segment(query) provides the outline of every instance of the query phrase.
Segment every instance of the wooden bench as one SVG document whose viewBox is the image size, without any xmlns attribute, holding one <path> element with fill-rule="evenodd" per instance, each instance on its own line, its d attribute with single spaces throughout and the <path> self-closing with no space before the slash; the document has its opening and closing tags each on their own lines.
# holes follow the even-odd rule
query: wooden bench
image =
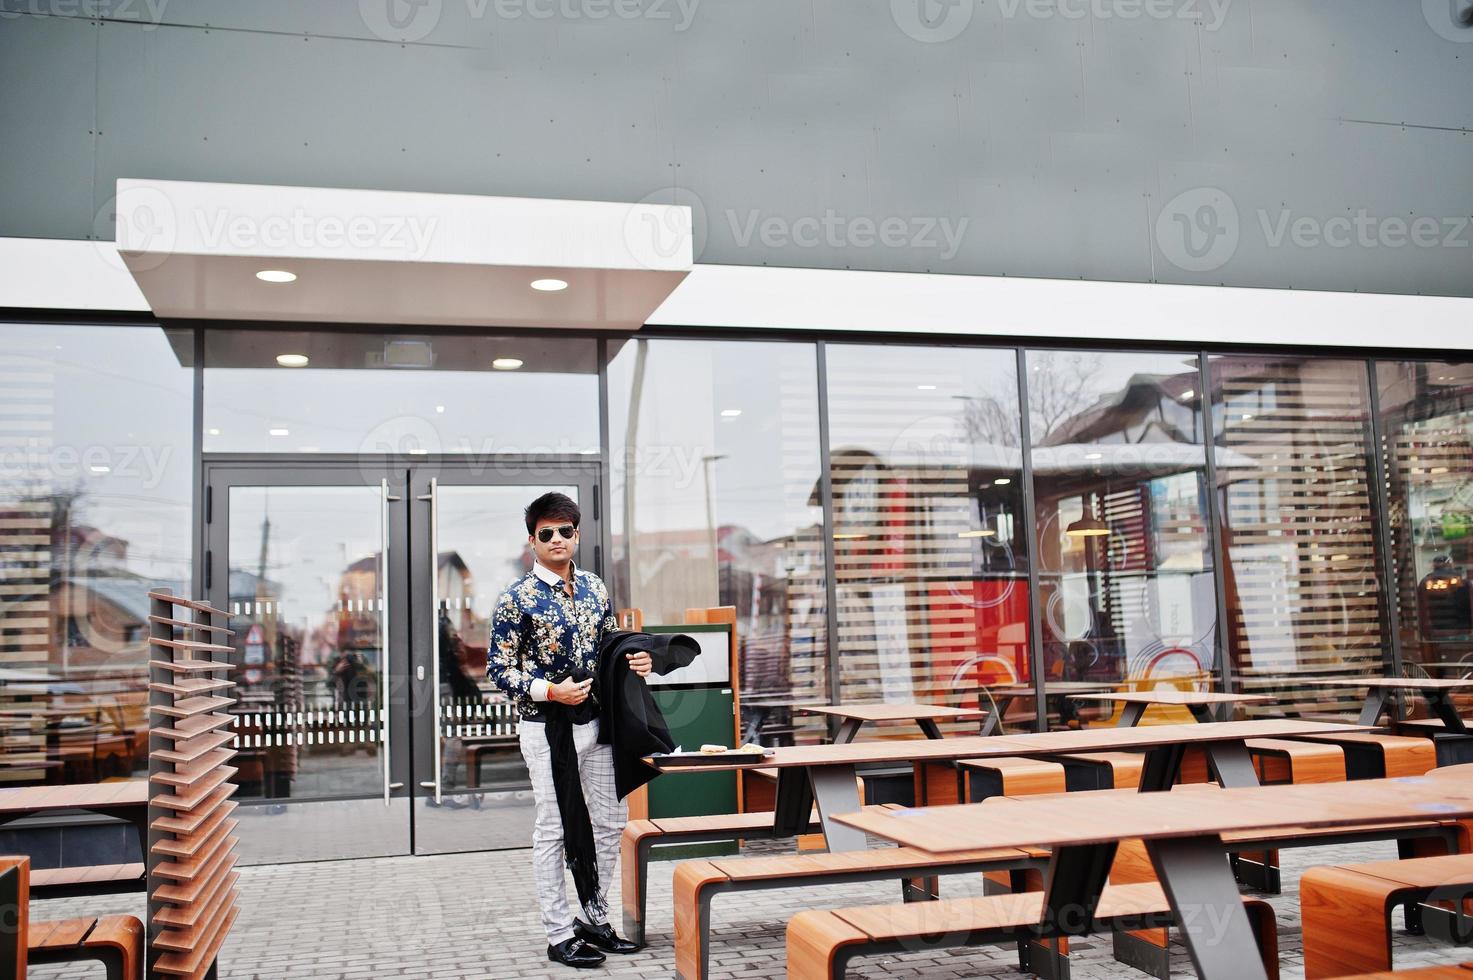
<svg viewBox="0 0 1473 980">
<path fill-rule="evenodd" d="M 19 980 L 27 975 L 28 965 L 94 960 L 103 964 L 108 980 L 142 980 L 146 930 L 137 917 L 122 915 L 43 921 L 30 920 L 30 863 L 27 857 L 0 857 L 0 907 L 11 911 L 0 919 L 0 976 Z"/>
<path fill-rule="evenodd" d="M 126 915 L 87 917 L 55 921 L 29 922 L 27 945 L 30 964 L 43 964 L 95 960 L 103 964 L 107 980 L 141 980 L 143 973 L 145 934 L 143 923 L 137 917 Z"/>
<path fill-rule="evenodd" d="M 994 759 L 961 760 L 957 765 L 956 782 L 957 802 L 978 802 L 997 796 L 1015 796 L 1066 792 L 1066 768 L 1059 762 L 1025 758 L 1003 757 Z"/>
<path fill-rule="evenodd" d="M 858 956 L 998 943 L 1059 932 L 1055 923 L 1045 923 L 1044 895 L 1038 892 L 906 904 L 802 912 L 791 918 L 787 930 L 788 980 L 845 977 L 848 963 Z M 1105 887 L 1090 923 L 1068 923 L 1068 932 L 1078 934 L 1169 923 L 1172 917 L 1169 904 L 1159 884 L 1133 884 Z M 1271 907 L 1261 900 L 1245 899 L 1268 977 L 1278 978 L 1277 927 Z M 1021 970 L 1037 972 L 1024 951 L 1038 947 L 1019 942 Z"/>
<path fill-rule="evenodd" d="M 1293 739 L 1248 739 L 1245 743 L 1262 783 L 1269 784 L 1343 782 L 1346 778 L 1345 752 L 1339 745 Z"/>
<path fill-rule="evenodd" d="M 1301 878 L 1300 895 L 1306 980 L 1390 969 L 1392 956 L 1390 913 L 1395 906 L 1438 900 L 1437 892 L 1446 890 L 1446 898 L 1460 899 L 1473 890 L 1473 855 L 1463 854 L 1348 865 L 1318 867 L 1307 870 Z"/>
<path fill-rule="evenodd" d="M 676 868 L 673 886 L 677 977 L 681 980 L 706 980 L 709 976 L 709 936 L 711 904 L 717 894 L 738 892 L 890 880 L 902 880 L 902 895 L 906 902 L 935 900 L 937 875 L 1040 868 L 1048 862 L 1046 854 L 1040 857 L 1020 849 L 1003 848 L 939 856 L 916 849 L 887 847 L 865 851 L 738 858 L 717 858 L 683 862 Z"/>
<path fill-rule="evenodd" d="M 1144 754 L 1122 751 L 1107 751 L 1103 752 L 1076 753 L 1058 756 L 1056 761 L 1064 767 L 1066 784 L 1068 791 L 1135 788 L 1139 786 L 1145 759 Z"/>
<path fill-rule="evenodd" d="M 140 862 L 122 864 L 66 867 L 32 870 L 31 875 L 31 895 L 37 898 L 48 898 L 115 893 L 129 891 L 143 891 L 146 886 L 145 864 Z"/>
<path fill-rule="evenodd" d="M 735 839 L 774 839 L 774 815 L 770 812 L 757 812 L 729 815 L 692 816 L 629 821 L 621 838 L 621 892 L 625 935 L 631 942 L 644 943 L 647 902 L 648 867 L 652 850 L 657 845 L 719 842 Z M 822 830 L 814 813 L 810 818 L 807 831 L 813 833 Z"/>
<path fill-rule="evenodd" d="M 1437 767 L 1436 749 L 1431 740 L 1419 737 L 1368 733 L 1346 733 L 1338 735 L 1304 736 L 1295 740 L 1327 743 L 1341 746 L 1344 752 L 1346 777 L 1351 780 L 1421 775 Z"/>
<path fill-rule="evenodd" d="M 1473 961 L 1460 964 L 1440 965 L 1393 972 L 1379 972 L 1372 974 L 1364 974 L 1342 978 L 1342 980 L 1470 980 L 1473 976 Z"/>
</svg>

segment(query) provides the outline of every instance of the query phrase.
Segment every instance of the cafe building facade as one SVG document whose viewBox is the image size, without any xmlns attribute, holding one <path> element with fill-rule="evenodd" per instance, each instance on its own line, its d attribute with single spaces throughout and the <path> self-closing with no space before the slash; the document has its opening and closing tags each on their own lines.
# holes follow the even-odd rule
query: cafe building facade
<svg viewBox="0 0 1473 980">
<path fill-rule="evenodd" d="M 769 745 L 814 742 L 826 734 L 804 705 L 899 700 L 988 708 L 998 686 L 1032 685 L 1037 699 L 1010 726 L 1077 725 L 1078 713 L 1043 695 L 1052 681 L 1214 688 L 1275 695 L 1250 714 L 1349 712 L 1353 700 L 1295 682 L 1381 672 L 1473 672 L 1473 364 L 1466 355 L 1473 301 L 1454 298 L 714 265 L 693 262 L 691 210 L 678 204 L 629 204 L 128 180 L 118 182 L 115 242 L 4 239 L 0 291 L 0 713 L 6 724 L 0 784 L 14 786 L 140 776 L 146 769 L 147 591 L 165 587 L 231 611 L 244 858 L 255 863 L 526 846 L 530 809 L 510 709 L 484 677 L 490 613 L 503 586 L 529 566 L 521 508 L 547 488 L 574 495 L 583 510 L 580 562 L 609 581 L 616 604 L 652 623 L 679 623 L 690 608 L 735 608 L 742 735 Z"/>
</svg>

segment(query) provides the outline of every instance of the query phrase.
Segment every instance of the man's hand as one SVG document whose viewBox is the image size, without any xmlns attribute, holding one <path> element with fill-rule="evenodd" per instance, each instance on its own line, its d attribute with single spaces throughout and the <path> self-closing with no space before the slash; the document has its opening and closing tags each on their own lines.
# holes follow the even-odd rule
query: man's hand
<svg viewBox="0 0 1473 980">
<path fill-rule="evenodd" d="M 648 651 L 638 651 L 626 654 L 630 670 L 641 677 L 646 677 L 652 671 L 652 660 Z"/>
<path fill-rule="evenodd" d="M 563 704 L 578 705 L 588 698 L 592 683 L 592 678 L 577 683 L 569 677 L 557 683 L 549 685 L 548 690 L 549 700 Z"/>
</svg>

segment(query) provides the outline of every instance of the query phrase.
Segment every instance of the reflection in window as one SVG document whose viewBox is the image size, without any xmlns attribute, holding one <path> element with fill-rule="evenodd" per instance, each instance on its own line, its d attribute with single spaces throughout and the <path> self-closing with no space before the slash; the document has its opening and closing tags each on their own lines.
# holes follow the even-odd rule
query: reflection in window
<svg viewBox="0 0 1473 980">
<path fill-rule="evenodd" d="M 1377 365 L 1384 455 L 1389 492 L 1392 559 L 1398 577 L 1393 598 L 1399 607 L 1403 661 L 1438 677 L 1463 677 L 1473 670 L 1473 594 L 1468 581 L 1473 568 L 1473 365 L 1425 361 L 1421 362 L 1383 362 Z"/>
<path fill-rule="evenodd" d="M 741 663 L 741 707 L 744 736 L 772 744 L 821 739 L 823 726 L 792 711 L 794 704 L 828 704 L 826 604 L 822 506 L 815 492 L 819 471 L 816 350 L 808 345 L 639 339 L 614 352 L 609 368 L 609 418 L 615 506 L 611 507 L 613 593 L 643 611 L 645 624 L 682 623 L 686 609 L 726 605 L 736 606 Z"/>
<path fill-rule="evenodd" d="M 1040 607 L 1046 681 L 1101 682 L 1103 689 L 1111 686 L 1205 688 L 1211 684 L 1216 664 L 1216 602 L 1206 510 L 1206 485 L 1198 359 L 1190 354 L 1029 351 L 1026 358 L 1040 575 Z M 1055 723 L 1074 721 L 1067 701 Z"/>
<path fill-rule="evenodd" d="M 1382 672 L 1383 642 L 1375 524 L 1366 433 L 1369 397 L 1365 362 L 1288 356 L 1215 356 L 1210 359 L 1216 467 L 1222 510 L 1226 594 L 1234 675 L 1245 692 L 1277 694 L 1281 711 L 1349 711 L 1357 693 L 1314 686 L 1326 678 Z"/>
<path fill-rule="evenodd" d="M 206 334 L 204 384 L 204 448 L 206 452 L 363 453 L 406 456 L 443 453 L 476 459 L 509 454 L 593 454 L 599 451 L 597 352 L 594 340 L 576 338 L 350 334 L 324 332 L 210 330 Z"/>
<path fill-rule="evenodd" d="M 1022 486 L 1015 351 L 835 345 L 826 348 L 839 630 L 837 665 L 842 702 L 917 702 L 976 708 L 983 688 L 1029 680 L 1027 558 L 1021 514 Z"/>
<path fill-rule="evenodd" d="M 0 786 L 98 781 L 147 771 L 147 592 L 156 586 L 187 593 L 190 573 L 191 434 L 192 430 L 191 333 L 172 337 L 156 327 L 106 327 L 0 324 L 0 654 Z"/>
</svg>

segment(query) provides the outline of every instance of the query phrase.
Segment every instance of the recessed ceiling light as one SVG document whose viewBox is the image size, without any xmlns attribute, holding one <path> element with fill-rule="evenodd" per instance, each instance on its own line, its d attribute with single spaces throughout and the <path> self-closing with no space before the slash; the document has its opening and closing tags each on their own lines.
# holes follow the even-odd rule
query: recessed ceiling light
<svg viewBox="0 0 1473 980">
<path fill-rule="evenodd" d="M 524 363 L 522 359 L 514 357 L 497 357 L 492 362 L 492 367 L 496 370 L 508 371 L 520 369 Z"/>
<path fill-rule="evenodd" d="M 995 536 L 996 532 L 990 529 L 978 529 L 960 532 L 958 535 L 959 538 L 981 538 Z"/>
<path fill-rule="evenodd" d="M 288 368 L 300 368 L 309 365 L 309 358 L 307 355 L 298 353 L 284 353 L 276 356 L 276 363 L 280 366 Z"/>
<path fill-rule="evenodd" d="M 1086 453 L 1084 458 L 1087 460 L 1098 460 L 1103 458 L 1103 453 L 1097 452 Z"/>
<path fill-rule="evenodd" d="M 1010 478 L 999 478 L 994 481 L 994 486 L 1004 486 L 1008 485 L 1012 482 Z"/>
<path fill-rule="evenodd" d="M 217 436 L 221 434 L 221 430 L 217 428 L 210 428 L 207 433 L 212 436 Z"/>
<path fill-rule="evenodd" d="M 929 391 L 936 390 L 937 386 L 935 385 L 921 384 L 923 385 L 917 385 L 917 390 Z"/>
<path fill-rule="evenodd" d="M 435 405 L 435 412 L 438 414 L 443 414 L 446 410 L 444 405 Z"/>
<path fill-rule="evenodd" d="M 89 470 L 94 473 L 101 474 L 109 473 L 111 470 L 110 466 L 104 465 L 89 465 Z"/>
<path fill-rule="evenodd" d="M 1191 400 L 1195 395 L 1195 391 L 1192 389 L 1188 389 L 1179 396 L 1183 400 Z"/>
<path fill-rule="evenodd" d="M 569 284 L 564 280 L 555 278 L 543 278 L 532 281 L 530 285 L 534 289 L 539 291 L 552 292 L 565 290 Z"/>
<path fill-rule="evenodd" d="M 866 538 L 869 535 L 861 533 L 836 533 L 832 535 L 834 540 L 854 540 Z"/>
<path fill-rule="evenodd" d="M 1252 420 L 1254 417 L 1254 415 L 1250 413 L 1245 413 L 1240 417 L 1244 420 Z"/>
<path fill-rule="evenodd" d="M 289 429 L 285 428 L 272 428 L 268 430 L 269 435 L 276 437 L 281 437 L 288 436 L 290 433 Z"/>
<path fill-rule="evenodd" d="M 742 413 L 742 409 L 725 409 L 720 412 L 721 417 L 732 418 L 739 417 Z"/>
<path fill-rule="evenodd" d="M 255 274 L 257 279 L 265 282 L 274 283 L 289 283 L 294 281 L 298 278 L 296 274 L 285 270 L 278 270 L 268 269 L 259 271 Z"/>
</svg>

